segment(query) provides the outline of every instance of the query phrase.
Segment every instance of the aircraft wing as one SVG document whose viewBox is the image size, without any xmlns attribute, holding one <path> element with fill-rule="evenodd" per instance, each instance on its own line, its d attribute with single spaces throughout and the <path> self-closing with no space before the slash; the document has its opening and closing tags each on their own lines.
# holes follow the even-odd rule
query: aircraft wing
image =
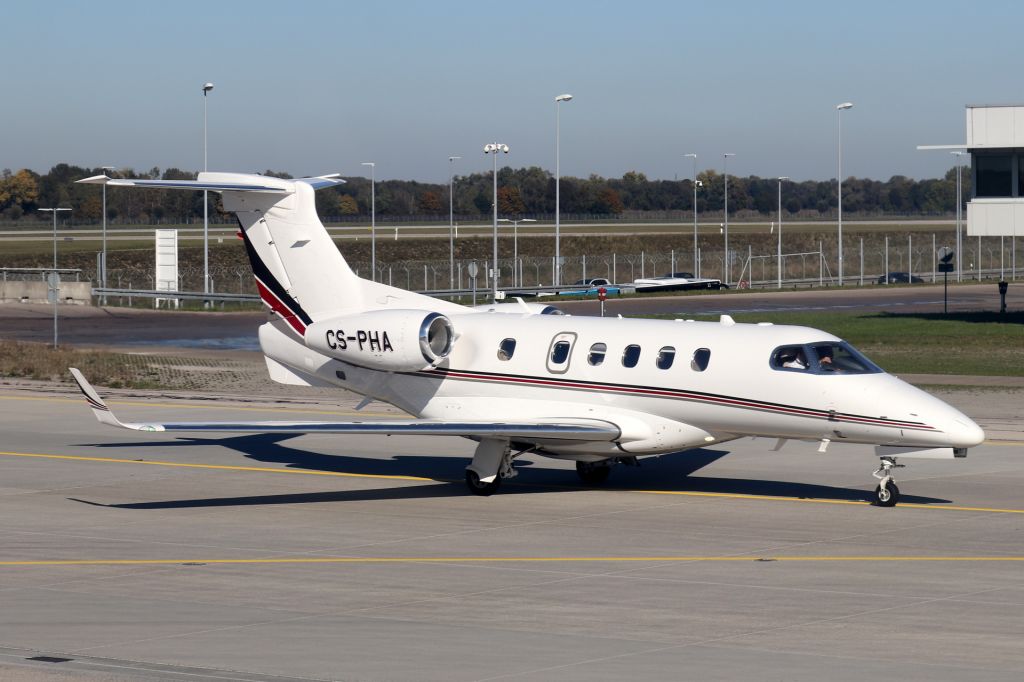
<svg viewBox="0 0 1024 682">
<path fill-rule="evenodd" d="M 77 368 L 69 369 L 98 420 L 103 424 L 133 430 L 152 432 L 173 432 L 287 433 L 292 434 L 320 433 L 410 435 L 423 435 L 502 438 L 531 441 L 537 439 L 588 441 L 614 441 L 622 435 L 620 429 L 612 423 L 594 419 L 578 419 L 531 421 L 469 421 L 459 422 L 416 419 L 377 421 L 326 422 L 322 421 L 148 422 L 138 423 L 122 422 L 113 413 Z"/>
</svg>

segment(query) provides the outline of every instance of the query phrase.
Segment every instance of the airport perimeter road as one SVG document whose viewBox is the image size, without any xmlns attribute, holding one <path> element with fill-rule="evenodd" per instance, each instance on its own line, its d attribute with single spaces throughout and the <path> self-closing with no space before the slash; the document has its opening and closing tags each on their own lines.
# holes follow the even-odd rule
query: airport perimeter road
<svg viewBox="0 0 1024 682">
<path fill-rule="evenodd" d="M 726 314 L 793 311 L 807 311 L 922 312 L 941 313 L 943 309 L 943 286 L 896 286 L 874 285 L 858 288 L 799 290 L 759 290 L 721 294 L 694 294 L 683 296 L 661 296 L 641 298 L 610 298 L 606 303 L 606 315 L 695 314 Z M 998 311 L 999 296 L 996 282 L 953 286 L 949 288 L 948 306 L 951 311 L 982 310 Z M 599 302 L 593 301 L 559 301 L 555 304 L 572 314 L 599 314 Z M 1015 310 L 1024 309 L 1024 285 L 1011 283 L 1007 296 L 1008 309 Z"/>
<path fill-rule="evenodd" d="M 872 286 L 863 288 L 787 291 L 755 291 L 738 293 L 611 299 L 606 303 L 606 314 L 640 315 L 651 314 L 733 314 L 747 312 L 828 310 L 841 311 L 942 312 L 942 286 Z M 144 310 L 110 307 L 60 306 L 60 340 L 65 343 L 112 346 L 151 343 L 173 346 L 175 341 L 208 341 L 211 347 L 245 347 L 254 344 L 258 326 L 268 318 L 264 311 L 222 313 Z M 45 305 L 0 304 L 0 338 L 44 342 L 52 340 L 52 307 Z M 999 310 L 996 283 L 951 286 L 948 302 L 951 310 Z M 578 301 L 543 298 L 573 314 L 598 315 L 600 308 L 596 300 Z M 1024 284 L 1011 284 L 1007 298 L 1010 310 L 1024 309 Z"/>
<path fill-rule="evenodd" d="M 522 461 L 519 477 L 490 499 L 467 494 L 460 479 L 473 445 L 464 440 L 317 436 L 174 436 L 117 431 L 98 425 L 83 402 L 64 392 L 0 390 L 0 679 L 120 679 L 562 680 L 771 679 L 804 680 L 1020 680 L 1024 674 L 1024 499 L 1024 443 L 1010 440 L 984 444 L 963 460 L 911 462 L 898 473 L 905 501 L 892 510 L 865 505 L 876 460 L 868 452 L 834 447 L 825 455 L 804 444 L 771 453 L 767 441 L 742 441 L 616 469 L 606 490 L 584 490 L 566 465 L 541 459 Z M 351 409 L 163 399 L 154 405 L 106 391 L 114 409 L 129 419 L 328 418 Z M 1001 394 L 945 395 L 975 417 L 991 402 L 1021 407 Z"/>
</svg>

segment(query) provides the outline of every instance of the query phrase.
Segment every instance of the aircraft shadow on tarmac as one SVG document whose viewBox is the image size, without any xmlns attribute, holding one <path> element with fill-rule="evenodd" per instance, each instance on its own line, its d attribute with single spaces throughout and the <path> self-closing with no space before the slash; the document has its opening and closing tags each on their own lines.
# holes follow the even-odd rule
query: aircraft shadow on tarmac
<svg viewBox="0 0 1024 682">
<path fill-rule="evenodd" d="M 293 469 L 375 476 L 406 476 L 430 479 L 433 485 L 393 485 L 386 488 L 158 501 L 121 504 L 107 504 L 74 498 L 70 499 L 92 505 L 126 509 L 156 509 L 289 504 L 469 496 L 463 483 L 466 457 L 400 455 L 387 459 L 315 453 L 286 446 L 281 443 L 295 435 L 257 434 L 223 438 L 185 438 L 146 444 L 155 447 L 182 447 L 218 445 L 232 449 L 258 462 L 281 464 Z M 784 481 L 689 476 L 727 454 L 727 450 L 701 448 L 644 460 L 641 467 L 616 467 L 611 480 L 600 488 L 608 490 L 649 490 L 849 501 L 870 501 L 873 496 L 869 490 Z M 499 495 L 578 491 L 594 489 L 579 482 L 574 471 L 531 466 L 531 462 L 521 460 L 515 465 L 521 475 L 503 485 Z M 904 494 L 901 501 L 914 504 L 949 504 L 950 500 Z M 139 449 L 140 443 L 93 443 L 97 447 Z"/>
</svg>

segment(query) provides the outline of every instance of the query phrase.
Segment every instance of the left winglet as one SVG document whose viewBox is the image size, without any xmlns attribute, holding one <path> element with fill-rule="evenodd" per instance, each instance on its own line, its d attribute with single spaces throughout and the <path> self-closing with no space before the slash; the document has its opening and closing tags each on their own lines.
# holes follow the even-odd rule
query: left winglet
<svg viewBox="0 0 1024 682">
<path fill-rule="evenodd" d="M 118 420 L 110 409 L 80 371 L 76 368 L 68 368 L 86 399 L 98 421 L 107 425 L 123 428 L 130 428 Z"/>
</svg>

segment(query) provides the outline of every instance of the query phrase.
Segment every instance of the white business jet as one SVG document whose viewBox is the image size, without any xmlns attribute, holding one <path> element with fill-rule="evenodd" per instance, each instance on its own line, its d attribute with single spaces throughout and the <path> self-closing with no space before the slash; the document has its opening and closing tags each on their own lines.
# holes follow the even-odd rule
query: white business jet
<svg viewBox="0 0 1024 682">
<path fill-rule="evenodd" d="M 984 431 L 958 410 L 886 373 L 840 338 L 812 328 L 735 323 L 726 315 L 718 322 L 671 321 L 540 314 L 545 306 L 506 304 L 475 309 L 362 279 L 354 273 L 316 216 L 314 191 L 344 182 L 335 176 L 287 180 L 255 175 L 203 172 L 196 181 L 128 180 L 96 176 L 79 182 L 117 186 L 220 191 L 225 210 L 236 213 L 261 298 L 273 314 L 258 332 L 271 379 L 285 384 L 342 388 L 394 405 L 416 418 L 396 421 L 124 423 L 117 419 L 78 370 L 71 370 L 101 423 L 141 431 L 385 434 L 467 437 L 479 443 L 465 476 L 470 492 L 486 496 L 496 491 L 501 481 L 515 476 L 514 459 L 526 452 L 575 461 L 580 477 L 589 485 L 603 482 L 615 463 L 635 464 L 638 457 L 683 451 L 745 437 L 771 437 L 777 449 L 790 440 L 815 442 L 822 452 L 832 443 L 873 444 L 882 465 L 875 471 L 877 504 L 892 507 L 900 496 L 892 475 L 898 457 L 957 458 L 984 440 Z"/>
</svg>

